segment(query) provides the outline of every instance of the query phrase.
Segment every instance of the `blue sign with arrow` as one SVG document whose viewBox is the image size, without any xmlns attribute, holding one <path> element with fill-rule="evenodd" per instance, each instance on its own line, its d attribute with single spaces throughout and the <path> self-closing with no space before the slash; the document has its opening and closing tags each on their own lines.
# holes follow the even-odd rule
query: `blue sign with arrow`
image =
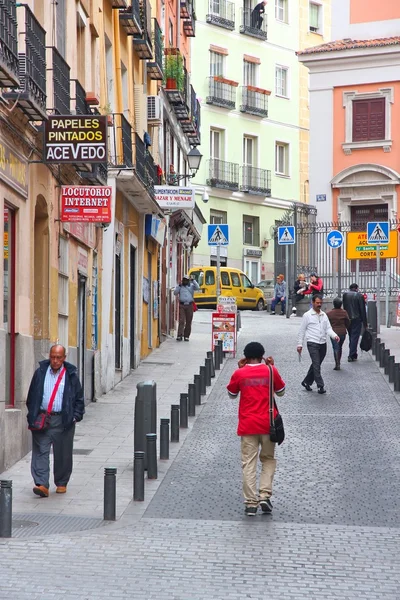
<svg viewBox="0 0 400 600">
<path fill-rule="evenodd" d="M 342 232 L 338 230 L 334 230 L 330 232 L 329 232 L 327 236 L 327 244 L 332 248 L 338 248 L 342 246 L 344 239 Z"/>
</svg>

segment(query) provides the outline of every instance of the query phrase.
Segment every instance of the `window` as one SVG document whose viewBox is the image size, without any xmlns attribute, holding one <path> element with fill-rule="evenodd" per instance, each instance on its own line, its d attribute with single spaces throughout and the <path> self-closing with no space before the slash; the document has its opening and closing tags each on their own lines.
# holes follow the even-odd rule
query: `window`
<svg viewBox="0 0 400 600">
<path fill-rule="evenodd" d="M 249 136 L 244 136 L 243 141 L 243 165 L 251 166 L 255 166 L 257 162 L 257 139 Z"/>
<path fill-rule="evenodd" d="M 289 176 L 289 145 L 281 142 L 277 142 L 275 150 L 275 170 L 276 174 L 284 176 Z"/>
<path fill-rule="evenodd" d="M 174 46 L 174 28 L 173 23 L 171 19 L 169 19 L 169 23 L 168 36 L 169 46 L 172 47 Z"/>
<path fill-rule="evenodd" d="M 220 0 L 210 0 L 209 5 L 209 9 L 211 14 L 219 15 L 220 13 Z"/>
<path fill-rule="evenodd" d="M 245 86 L 257 86 L 258 80 L 258 72 L 259 64 L 251 62 L 245 60 L 243 63 L 243 81 Z"/>
<path fill-rule="evenodd" d="M 210 51 L 210 76 L 224 76 L 225 70 L 225 55 L 216 52 Z"/>
<path fill-rule="evenodd" d="M 275 92 L 277 96 L 288 97 L 288 68 L 281 66 L 276 66 L 275 81 Z"/>
<path fill-rule="evenodd" d="M 60 54 L 65 58 L 66 24 L 66 15 L 65 0 L 57 0 L 56 7 L 56 23 L 57 43 L 56 47 Z"/>
<path fill-rule="evenodd" d="M 210 209 L 210 224 L 227 224 L 227 212 L 214 210 Z"/>
<path fill-rule="evenodd" d="M 275 16 L 276 20 L 286 23 L 288 23 L 288 0 L 275 0 Z"/>
<path fill-rule="evenodd" d="M 215 276 L 213 271 L 207 270 L 205 274 L 205 285 L 207 286 L 214 285 L 215 283 Z"/>
<path fill-rule="evenodd" d="M 353 142 L 376 140 L 385 140 L 385 98 L 378 98 L 369 100 L 357 100 L 353 101 Z"/>
<path fill-rule="evenodd" d="M 252 284 L 246 275 L 241 275 L 242 285 L 243 288 L 253 288 L 253 286 Z"/>
<path fill-rule="evenodd" d="M 231 275 L 232 285 L 235 287 L 241 287 L 241 283 L 240 278 L 238 274 L 234 272 L 232 272 Z"/>
<path fill-rule="evenodd" d="M 246 245 L 259 246 L 259 218 L 247 215 L 243 215 L 243 243 Z"/>
<path fill-rule="evenodd" d="M 319 33 L 321 28 L 321 12 L 322 8 L 321 5 L 310 2 L 309 7 L 309 28 L 311 32 Z"/>
<path fill-rule="evenodd" d="M 68 324 L 69 302 L 69 283 L 68 266 L 69 262 L 68 257 L 68 241 L 64 237 L 60 237 L 59 244 L 59 257 L 58 290 L 58 342 L 68 349 Z"/>
<path fill-rule="evenodd" d="M 225 271 L 221 271 L 221 285 L 224 286 L 229 286 L 229 288 L 231 284 L 230 283 L 229 273 Z"/>
<path fill-rule="evenodd" d="M 218 129 L 210 128 L 210 158 L 219 159 L 223 159 L 223 131 Z"/>
</svg>

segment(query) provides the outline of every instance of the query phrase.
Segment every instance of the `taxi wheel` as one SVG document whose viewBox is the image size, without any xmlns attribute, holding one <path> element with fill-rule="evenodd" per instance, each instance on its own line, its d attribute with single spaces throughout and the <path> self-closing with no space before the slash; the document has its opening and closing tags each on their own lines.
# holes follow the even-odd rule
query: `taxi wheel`
<svg viewBox="0 0 400 600">
<path fill-rule="evenodd" d="M 264 309 L 264 302 L 261 298 L 257 303 L 255 310 L 259 311 L 263 311 Z"/>
</svg>

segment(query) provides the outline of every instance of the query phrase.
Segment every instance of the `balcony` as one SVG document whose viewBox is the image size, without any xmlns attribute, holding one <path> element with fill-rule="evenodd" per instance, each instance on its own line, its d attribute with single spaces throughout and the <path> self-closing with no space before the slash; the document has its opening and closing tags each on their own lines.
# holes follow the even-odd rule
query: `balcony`
<svg viewBox="0 0 400 600">
<path fill-rule="evenodd" d="M 236 88 L 238 87 L 238 83 L 234 81 L 223 78 L 225 77 L 215 76 L 211 76 L 209 79 L 209 94 L 206 99 L 206 103 L 228 109 L 234 109 L 236 104 Z"/>
<path fill-rule="evenodd" d="M 208 162 L 209 177 L 206 184 L 212 187 L 234 191 L 239 191 L 239 164 L 228 162 L 218 159 L 210 159 Z"/>
<path fill-rule="evenodd" d="M 112 115 L 113 119 L 113 125 L 108 129 L 109 133 L 109 165 L 111 168 L 126 169 L 133 169 L 132 136 L 132 128 L 130 123 L 122 113 L 115 113 Z"/>
<path fill-rule="evenodd" d="M 190 1 L 188 4 L 188 15 L 189 16 L 183 17 L 182 23 L 183 25 L 183 29 L 187 37 L 195 37 L 195 21 L 196 21 L 193 4 Z"/>
<path fill-rule="evenodd" d="M 93 185 L 107 185 L 107 175 L 108 171 L 107 170 L 108 166 L 107 163 L 92 163 L 90 171 L 78 171 L 78 173 L 82 178 L 88 182 Z"/>
<path fill-rule="evenodd" d="M 162 32 L 157 20 L 154 17 L 153 22 L 153 53 L 152 60 L 147 63 L 147 72 L 150 78 L 154 80 L 163 80 L 163 47 Z"/>
<path fill-rule="evenodd" d="M 240 108 L 240 112 L 251 114 L 263 118 L 268 116 L 268 97 L 271 93 L 269 91 L 253 86 L 242 86 L 241 90 L 242 102 Z"/>
<path fill-rule="evenodd" d="M 184 120 L 180 122 L 182 129 L 188 139 L 190 145 L 196 146 L 200 144 L 200 112 L 201 110 L 199 101 L 197 100 L 196 93 L 193 87 L 194 86 L 190 86 L 190 106 L 189 115 L 188 119 Z"/>
<path fill-rule="evenodd" d="M 28 6 L 22 4 L 21 8 L 25 11 L 24 38 L 25 53 L 18 53 L 19 69 L 19 79 L 20 83 L 19 88 L 3 94 L 4 98 L 16 101 L 19 107 L 27 116 L 30 121 L 41 121 L 46 119 L 46 62 L 45 31 L 39 23 Z"/>
<path fill-rule="evenodd" d="M 140 21 L 142 32 L 143 33 L 134 35 L 134 49 L 139 58 L 142 60 L 152 59 L 153 55 L 153 51 L 151 37 L 151 6 L 149 0 L 139 0 L 140 14 Z"/>
<path fill-rule="evenodd" d="M 164 51 L 164 80 L 163 87 L 168 99 L 171 104 L 183 105 L 186 101 L 187 85 L 187 72 L 183 65 L 183 58 L 178 48 L 166 48 Z"/>
<path fill-rule="evenodd" d="M 117 9 L 126 8 L 127 6 L 127 0 L 112 0 L 112 7 L 113 9 Z"/>
<path fill-rule="evenodd" d="M 235 4 L 226 0 L 209 0 L 209 11 L 206 17 L 206 22 L 229 30 L 231 31 L 235 29 Z"/>
<path fill-rule="evenodd" d="M 139 0 L 132 0 L 130 8 L 125 8 L 124 10 L 120 10 L 119 15 L 120 22 L 128 35 L 142 35 L 142 28 L 141 21 Z M 124 1 L 119 4 L 126 4 Z M 117 8 L 117 6 L 113 6 L 113 8 Z M 118 4 L 115 1 L 114 4 Z"/>
<path fill-rule="evenodd" d="M 180 0 L 180 15 L 181 19 L 185 19 L 189 18 L 189 14 L 194 11 L 193 10 L 193 1 L 191 0 Z"/>
<path fill-rule="evenodd" d="M 52 77 L 53 106 L 47 108 L 47 110 L 54 114 L 67 115 L 71 113 L 70 106 L 71 101 L 70 86 L 70 67 L 55 47 L 51 47 L 47 49 L 51 59 L 46 62 L 51 65 Z"/>
<path fill-rule="evenodd" d="M 241 182 L 240 190 L 247 193 L 271 197 L 271 171 L 254 167 L 247 165 L 241 167 Z"/>
<path fill-rule="evenodd" d="M 86 92 L 78 80 L 71 80 L 74 89 L 72 98 L 73 102 L 74 109 L 74 113 L 80 115 L 91 115 L 92 111 L 90 106 L 86 100 Z"/>
<path fill-rule="evenodd" d="M 138 177 L 141 182 L 146 188 L 151 197 L 154 197 L 154 185 L 158 184 L 158 170 L 155 164 L 152 156 L 141 137 L 135 133 L 135 147 L 136 151 L 135 166 L 135 170 Z"/>
<path fill-rule="evenodd" d="M 0 3 L 0 86 L 10 88 L 19 87 L 19 65 L 18 60 L 17 37 L 16 1 L 17 0 L 9 0 L 6 4 Z"/>
<path fill-rule="evenodd" d="M 266 13 L 259 15 L 252 10 L 248 8 L 243 8 L 242 11 L 241 18 L 240 33 L 248 35 L 257 38 L 261 40 L 267 40 L 267 17 Z"/>
</svg>

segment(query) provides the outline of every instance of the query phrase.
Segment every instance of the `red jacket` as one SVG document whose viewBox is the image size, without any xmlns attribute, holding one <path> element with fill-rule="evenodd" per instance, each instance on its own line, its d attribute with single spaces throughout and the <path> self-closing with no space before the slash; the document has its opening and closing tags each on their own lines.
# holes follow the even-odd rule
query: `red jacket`
<svg viewBox="0 0 400 600">
<path fill-rule="evenodd" d="M 239 436 L 250 435 L 260 435 L 269 434 L 270 430 L 269 407 L 269 384 L 270 370 L 264 362 L 259 364 L 248 365 L 235 371 L 232 376 L 227 388 L 230 395 L 238 395 L 240 392 L 239 411 L 239 419 L 237 433 Z M 282 393 L 285 389 L 285 384 L 275 366 L 273 366 L 273 388 L 276 393 Z M 274 418 L 277 416 L 278 412 L 275 406 L 274 411 Z"/>
<path fill-rule="evenodd" d="M 313 294 L 314 295 L 318 293 L 322 293 L 323 289 L 323 280 L 320 278 L 317 279 L 319 280 L 315 283 L 310 283 L 307 290 L 304 292 L 304 296 L 305 295 Z"/>
</svg>

